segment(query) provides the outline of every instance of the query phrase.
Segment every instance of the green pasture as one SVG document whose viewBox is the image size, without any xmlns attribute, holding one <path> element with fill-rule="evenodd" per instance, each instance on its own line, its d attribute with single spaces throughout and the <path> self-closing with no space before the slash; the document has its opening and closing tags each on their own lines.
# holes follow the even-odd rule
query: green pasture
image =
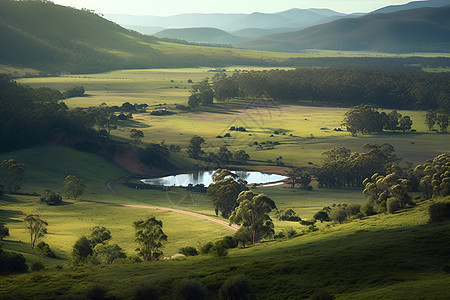
<svg viewBox="0 0 450 300">
<path fill-rule="evenodd" d="M 316 288 L 323 288 L 339 299 L 445 299 L 450 293 L 450 279 L 442 268 L 448 262 L 449 224 L 429 225 L 427 210 L 432 201 L 427 201 L 412 209 L 405 210 L 393 215 L 381 215 L 354 221 L 340 225 L 331 224 L 316 232 L 308 233 L 289 240 L 268 242 L 248 248 L 231 250 L 227 258 L 217 258 L 205 256 L 193 257 L 177 261 L 164 261 L 134 264 L 115 264 L 108 266 L 88 266 L 80 268 L 65 267 L 61 270 L 50 269 L 42 271 L 0 278 L 0 295 L 8 295 L 20 298 L 60 298 L 85 295 L 87 289 L 95 284 L 104 287 L 110 295 L 125 299 L 131 299 L 135 289 L 142 284 L 155 287 L 163 299 L 170 299 L 173 288 L 184 278 L 197 279 L 208 290 L 208 299 L 216 299 L 217 291 L 226 279 L 242 273 L 252 282 L 258 299 L 308 299 Z"/>
</svg>

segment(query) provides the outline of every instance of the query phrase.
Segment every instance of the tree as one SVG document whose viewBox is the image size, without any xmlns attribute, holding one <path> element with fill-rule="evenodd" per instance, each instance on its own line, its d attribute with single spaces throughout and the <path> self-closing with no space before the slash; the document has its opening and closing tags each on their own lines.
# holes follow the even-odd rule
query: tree
<svg viewBox="0 0 450 300">
<path fill-rule="evenodd" d="M 140 245 L 140 247 L 136 249 L 138 253 L 145 261 L 149 261 L 153 259 L 157 259 L 163 255 L 163 253 L 160 249 L 167 240 L 167 235 L 165 235 L 162 229 L 163 223 L 159 220 L 152 216 L 144 220 L 135 221 L 133 224 L 135 231 L 136 240 Z"/>
<path fill-rule="evenodd" d="M 104 244 L 112 238 L 110 230 L 102 226 L 94 226 L 96 227 L 92 228 L 91 235 L 90 233 L 89 239 L 93 247 L 98 244 Z"/>
<path fill-rule="evenodd" d="M 280 215 L 279 215 L 278 219 L 282 221 L 288 221 L 297 222 L 301 221 L 301 219 L 296 213 L 293 209 L 288 209 L 284 212 L 280 211 Z"/>
<path fill-rule="evenodd" d="M 330 221 L 329 215 L 328 215 L 327 211 L 322 210 L 317 212 L 316 212 L 313 217 L 314 220 L 317 220 L 321 222 L 322 224 L 325 221 Z"/>
<path fill-rule="evenodd" d="M 121 247 L 120 247 L 116 244 L 109 245 L 105 245 L 101 243 L 98 243 L 93 249 L 93 251 L 95 255 L 99 260 L 101 262 L 109 264 L 113 263 L 116 259 L 125 258 L 126 258 L 126 254 L 123 251 Z"/>
<path fill-rule="evenodd" d="M 195 137 L 192 137 L 189 143 L 189 145 L 187 149 L 187 152 L 191 158 L 197 158 L 204 153 L 201 148 L 201 143 L 202 145 L 205 141 L 202 137 L 198 136 L 193 136 Z"/>
<path fill-rule="evenodd" d="M 199 83 L 192 86 L 193 90 L 192 93 L 197 97 L 199 104 L 204 105 L 209 105 L 213 103 L 214 98 L 215 94 L 208 81 L 208 79 L 204 79 Z"/>
<path fill-rule="evenodd" d="M 146 148 L 140 151 L 139 152 L 139 157 L 142 162 L 147 165 L 167 166 L 169 164 L 168 160 L 170 157 L 170 152 L 167 146 L 163 143 L 159 144 L 155 143 L 150 143 Z"/>
<path fill-rule="evenodd" d="M 135 129 L 131 129 L 130 132 L 130 138 L 134 139 L 135 146 L 137 146 L 137 142 L 140 142 L 143 137 L 144 137 L 144 133 L 140 130 Z"/>
<path fill-rule="evenodd" d="M 93 254 L 93 250 L 92 245 L 88 238 L 85 236 L 81 236 L 75 243 L 73 247 L 72 254 L 74 256 L 75 262 L 86 262 L 87 258 Z"/>
<path fill-rule="evenodd" d="M 240 163 L 245 164 L 250 158 L 250 157 L 246 152 L 245 150 L 237 150 L 233 155 L 234 160 Z"/>
<path fill-rule="evenodd" d="M 249 228 L 252 235 L 252 242 L 254 243 L 258 242 L 263 238 L 268 237 L 274 234 L 274 226 L 272 221 L 268 214 L 274 209 L 276 209 L 276 206 L 273 200 L 264 194 L 256 194 L 250 191 L 244 191 L 239 194 L 237 201 L 238 205 L 229 218 L 230 224 L 232 223 Z"/>
<path fill-rule="evenodd" d="M 446 154 L 442 154 L 437 156 L 432 160 L 430 160 L 421 165 L 418 165 L 414 170 L 414 175 L 419 181 L 419 190 L 423 192 L 427 198 L 435 197 L 440 196 L 446 196 L 450 195 L 450 156 Z"/>
<path fill-rule="evenodd" d="M 228 218 L 237 205 L 236 199 L 241 192 L 247 189 L 244 183 L 239 180 L 238 176 L 226 169 L 217 169 L 212 176 L 213 182 L 208 187 L 207 194 L 211 199 L 215 208 L 216 214 L 217 216 L 220 211 L 223 218 L 229 219 Z"/>
<path fill-rule="evenodd" d="M 375 106 L 366 104 L 362 104 L 355 106 L 351 107 L 349 111 L 345 113 L 345 118 L 342 124 L 347 127 L 347 131 L 349 131 L 355 137 L 359 131 L 362 134 L 370 134 L 374 132 L 381 132 L 383 128 L 383 119 L 380 114 L 377 110 Z"/>
<path fill-rule="evenodd" d="M 40 199 L 40 202 L 49 205 L 57 205 L 62 203 L 62 199 L 61 195 L 58 194 L 53 192 L 50 190 L 46 189 L 45 191 L 44 189 L 43 195 Z"/>
<path fill-rule="evenodd" d="M 400 119 L 399 124 L 399 129 L 404 132 L 410 130 L 413 122 L 412 121 L 409 116 L 404 116 Z"/>
<path fill-rule="evenodd" d="M 7 228 L 5 225 L 6 224 L 0 223 L 0 240 L 4 240 L 2 239 L 10 235 L 9 232 L 8 226 Z"/>
<path fill-rule="evenodd" d="M 117 129 L 117 117 L 112 109 L 108 107 L 106 103 L 101 103 L 99 107 L 90 108 L 90 114 L 94 121 L 94 124 L 100 134 L 104 136 L 109 139 L 111 131 Z"/>
<path fill-rule="evenodd" d="M 23 182 L 23 175 L 26 169 L 26 164 L 16 162 L 14 159 L 9 159 L 7 160 L 3 160 L 0 166 L 0 183 L 3 187 L 8 193 L 16 193 L 20 189 Z"/>
<path fill-rule="evenodd" d="M 256 299 L 252 285 L 250 281 L 243 275 L 236 275 L 238 276 L 231 277 L 227 279 L 219 290 L 219 299 L 224 300 L 233 300 L 242 299 L 251 300 Z"/>
<path fill-rule="evenodd" d="M 40 255 L 48 257 L 54 258 L 56 257 L 55 253 L 51 250 L 49 244 L 48 244 L 43 241 L 42 241 L 36 245 L 35 249 Z"/>
<path fill-rule="evenodd" d="M 82 195 L 85 189 L 85 184 L 83 180 L 73 175 L 68 175 L 65 179 L 63 183 L 64 185 L 64 194 L 65 194 L 67 198 L 76 200 L 76 198 Z"/>
<path fill-rule="evenodd" d="M 440 132 L 446 132 L 449 124 L 449 116 L 446 114 L 437 114 L 436 121 L 437 125 L 439 126 Z"/>
<path fill-rule="evenodd" d="M 342 207 L 335 207 L 333 208 L 332 208 L 329 214 L 330 221 L 331 220 L 337 222 L 340 224 L 344 221 L 345 221 L 347 217 L 347 213 L 345 211 Z"/>
<path fill-rule="evenodd" d="M 44 236 L 47 232 L 46 228 L 48 224 L 47 222 L 43 220 L 37 215 L 29 215 L 24 219 L 25 225 L 25 226 L 28 230 L 30 235 L 30 244 L 33 249 L 34 249 L 37 239 Z"/>
<path fill-rule="evenodd" d="M 425 123 L 427 126 L 429 131 L 432 131 L 436 122 L 436 113 L 434 112 L 427 112 L 426 115 L 425 119 Z"/>
</svg>

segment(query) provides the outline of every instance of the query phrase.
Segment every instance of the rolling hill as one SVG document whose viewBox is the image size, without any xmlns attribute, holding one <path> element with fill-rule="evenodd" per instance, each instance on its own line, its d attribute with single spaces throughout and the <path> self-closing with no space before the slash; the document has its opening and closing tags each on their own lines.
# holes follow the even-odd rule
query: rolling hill
<svg viewBox="0 0 450 300">
<path fill-rule="evenodd" d="M 232 44 L 240 42 L 246 39 L 245 38 L 233 35 L 222 30 L 214 28 L 187 28 L 183 29 L 166 29 L 153 35 L 160 38 L 167 38 L 185 40 L 191 42 L 203 43 L 216 44 Z"/>
<path fill-rule="evenodd" d="M 426 1 L 416 1 L 410 2 L 406 4 L 400 5 L 392 5 L 381 8 L 372 12 L 373 13 L 388 13 L 405 10 L 420 8 L 427 7 L 442 7 L 450 5 L 450 2 L 447 0 L 428 0 Z"/>
<path fill-rule="evenodd" d="M 345 18 L 328 23 L 311 27 L 298 31 L 267 36 L 240 44 L 240 46 L 247 48 L 276 51 L 300 51 L 304 49 L 321 49 L 336 50 L 398 52 L 450 52 L 450 7 L 441 7 L 439 8 L 422 8 L 400 11 L 392 13 L 366 15 L 358 18 Z"/>
<path fill-rule="evenodd" d="M 54 4 L 50 2 L 0 0 L 0 64 L 17 67 L 30 67 L 47 73 L 82 72 L 100 72 L 117 69 L 128 68 L 213 66 L 220 66 L 234 64 L 264 64 L 265 60 L 217 48 L 210 52 L 209 48 L 175 44 L 150 36 L 143 35 L 137 32 L 124 28 L 89 11 L 76 9 Z M 183 51 L 178 49 L 182 45 Z"/>
</svg>

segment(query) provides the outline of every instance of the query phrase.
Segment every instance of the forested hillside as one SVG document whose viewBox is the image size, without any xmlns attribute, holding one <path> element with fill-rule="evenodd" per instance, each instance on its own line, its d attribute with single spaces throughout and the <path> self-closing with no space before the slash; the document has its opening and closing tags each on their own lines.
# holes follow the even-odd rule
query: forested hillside
<svg viewBox="0 0 450 300">
<path fill-rule="evenodd" d="M 435 8 L 421 8 L 382 14 L 371 14 L 357 18 L 347 18 L 321 25 L 310 27 L 300 31 L 285 33 L 263 37 L 255 40 L 242 43 L 244 47 L 276 51 L 298 51 L 302 49 L 318 49 L 351 50 L 356 51 L 360 50 L 388 52 L 449 52 L 450 46 L 450 6 Z"/>
<path fill-rule="evenodd" d="M 174 54 L 163 54 L 165 47 L 172 49 L 172 45 L 159 44 L 160 39 L 128 30 L 89 11 L 56 5 L 50 2 L 5 0 L 0 2 L 0 64 L 24 67 L 31 67 L 46 72 L 56 73 L 65 72 L 99 72 L 116 69 L 127 68 L 173 67 L 204 66 L 232 64 L 262 64 L 264 59 L 244 57 L 240 55 L 223 51 L 223 55 L 211 54 L 194 47 L 190 50 L 188 56 L 184 53 Z"/>
</svg>

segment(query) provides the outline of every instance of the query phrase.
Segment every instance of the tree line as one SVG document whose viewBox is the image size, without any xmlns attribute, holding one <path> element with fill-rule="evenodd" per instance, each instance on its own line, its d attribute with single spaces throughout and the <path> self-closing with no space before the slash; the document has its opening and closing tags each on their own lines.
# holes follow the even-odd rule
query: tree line
<svg viewBox="0 0 450 300">
<path fill-rule="evenodd" d="M 392 70 L 384 70 L 357 68 L 298 68 L 293 70 L 246 71 L 236 72 L 229 76 L 223 73 L 215 74 L 210 82 L 207 78 L 194 87 L 191 98 L 196 98 L 195 103 L 204 105 L 212 103 L 212 96 L 218 101 L 224 101 L 236 98 L 250 99 L 264 98 L 286 103 L 314 103 L 353 106 L 363 103 L 371 104 L 381 107 L 386 107 L 410 109 L 442 109 L 446 111 L 450 111 L 450 73 L 433 73 Z"/>
</svg>

